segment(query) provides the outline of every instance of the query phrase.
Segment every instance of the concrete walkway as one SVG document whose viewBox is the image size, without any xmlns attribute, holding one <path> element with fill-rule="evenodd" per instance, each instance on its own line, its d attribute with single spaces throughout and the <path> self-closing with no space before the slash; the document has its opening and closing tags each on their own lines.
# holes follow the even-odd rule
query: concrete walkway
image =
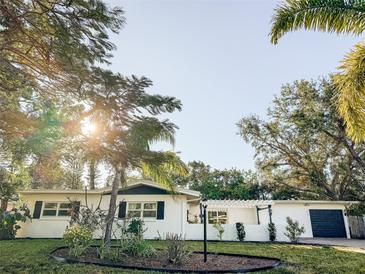
<svg viewBox="0 0 365 274">
<path fill-rule="evenodd" d="M 327 245 L 336 246 L 342 246 L 356 248 L 365 250 L 365 240 L 355 239 L 332 238 L 331 238 L 303 238 L 299 240 L 300 243 L 313 244 Z"/>
</svg>

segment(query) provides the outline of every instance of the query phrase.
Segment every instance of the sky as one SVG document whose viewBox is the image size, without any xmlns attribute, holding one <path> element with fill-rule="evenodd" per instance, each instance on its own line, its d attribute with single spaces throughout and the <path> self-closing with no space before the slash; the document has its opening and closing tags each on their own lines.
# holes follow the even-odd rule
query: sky
<svg viewBox="0 0 365 274">
<path fill-rule="evenodd" d="M 302 31 L 286 34 L 277 45 L 272 45 L 268 37 L 273 10 L 280 1 L 272 0 L 217 0 L 213 1 L 193 0 L 153 0 L 131 0 L 125 1 L 105 0 L 111 6 L 119 6 L 124 9 L 127 22 L 121 33 L 111 35 L 111 40 L 117 47 L 110 67 L 113 71 L 128 75 L 146 76 L 152 80 L 154 84 L 147 92 L 177 97 L 183 102 L 183 110 L 166 116 L 179 126 L 176 136 L 176 144 L 174 148 L 185 162 L 199 160 L 219 169 L 229 168 L 248 169 L 254 168 L 254 151 L 238 134 L 237 122 L 243 117 L 255 114 L 265 119 L 267 110 L 275 94 L 279 94 L 281 85 L 301 79 L 316 79 L 335 71 L 341 59 L 360 38 L 351 36 Z M 155 146 L 160 149 L 165 146 Z"/>
</svg>

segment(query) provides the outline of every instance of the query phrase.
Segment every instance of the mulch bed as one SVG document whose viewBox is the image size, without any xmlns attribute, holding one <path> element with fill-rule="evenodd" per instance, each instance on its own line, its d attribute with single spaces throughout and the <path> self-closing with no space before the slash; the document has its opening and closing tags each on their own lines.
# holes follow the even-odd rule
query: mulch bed
<svg viewBox="0 0 365 274">
<path fill-rule="evenodd" d="M 122 268 L 171 272 L 207 273 L 246 272 L 265 270 L 273 268 L 280 264 L 280 259 L 253 256 L 249 256 L 237 254 L 215 253 L 208 253 L 206 264 L 203 262 L 204 256 L 202 252 L 193 252 L 188 259 L 181 265 L 176 265 L 172 264 L 167 260 L 165 251 L 161 250 L 157 251 L 157 254 L 151 257 L 145 257 L 123 256 L 118 263 L 99 259 L 97 255 L 96 247 L 89 248 L 85 254 L 81 257 L 76 259 L 69 256 L 68 249 L 67 247 L 62 247 L 55 250 L 51 253 L 52 257 L 59 261 L 71 263 L 88 263 L 106 266 Z"/>
</svg>

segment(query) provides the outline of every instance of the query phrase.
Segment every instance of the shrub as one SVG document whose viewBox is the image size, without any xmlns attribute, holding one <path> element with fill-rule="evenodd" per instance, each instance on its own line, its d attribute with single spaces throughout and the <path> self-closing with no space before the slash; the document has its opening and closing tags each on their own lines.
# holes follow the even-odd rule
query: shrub
<svg viewBox="0 0 365 274">
<path fill-rule="evenodd" d="M 143 235 L 146 230 L 145 228 L 144 230 L 144 221 L 138 218 L 132 218 L 130 222 L 126 231 L 126 232 L 131 234 L 140 239 L 143 239 Z"/>
<path fill-rule="evenodd" d="M 120 258 L 121 252 L 119 248 L 107 248 L 106 244 L 104 243 L 102 243 L 100 247 L 97 248 L 97 253 L 99 258 L 102 259 L 107 259 L 111 261 L 116 262 L 120 261 Z"/>
<path fill-rule="evenodd" d="M 286 230 L 287 232 L 283 234 L 289 238 L 291 242 L 297 243 L 299 238 L 305 231 L 304 226 L 300 226 L 298 221 L 297 220 L 295 221 L 293 220 L 289 217 L 286 218 L 287 222 Z"/>
<path fill-rule="evenodd" d="M 14 208 L 9 211 L 4 211 L 0 208 L 0 240 L 10 239 L 14 239 L 16 235 L 17 231 L 22 227 L 17 223 L 20 222 L 26 222 L 27 219 L 31 219 L 29 208 L 25 205 L 23 205 L 18 208 Z"/>
<path fill-rule="evenodd" d="M 242 242 L 244 241 L 246 235 L 245 228 L 243 223 L 237 222 L 236 224 L 236 228 L 237 236 L 238 240 Z"/>
<path fill-rule="evenodd" d="M 271 242 L 274 242 L 276 239 L 276 234 L 277 232 L 275 224 L 271 222 L 271 223 L 268 224 L 269 238 Z"/>
<path fill-rule="evenodd" d="M 187 260 L 189 256 L 191 253 L 187 250 L 187 246 L 185 240 L 186 239 L 183 239 L 181 235 L 170 233 L 169 232 L 166 236 L 167 246 L 167 257 L 169 262 L 173 264 L 181 264 L 186 260 Z"/>
<path fill-rule="evenodd" d="M 137 236 L 133 235 L 129 235 L 129 236 L 122 238 L 120 242 L 120 253 L 125 254 L 123 255 L 137 256 L 148 257 L 153 255 L 156 254 L 156 250 L 147 242 L 141 238 Z"/>
<path fill-rule="evenodd" d="M 64 233 L 63 238 L 66 244 L 69 248 L 69 252 L 71 256 L 78 257 L 82 255 L 90 245 L 92 241 L 92 233 L 90 229 L 80 226 L 72 226 L 74 227 L 67 228 L 65 232 Z"/>
<path fill-rule="evenodd" d="M 222 225 L 218 222 L 216 222 L 216 224 L 215 222 L 213 226 L 217 231 L 217 235 L 220 241 L 222 240 L 224 232 L 225 231 Z"/>
</svg>

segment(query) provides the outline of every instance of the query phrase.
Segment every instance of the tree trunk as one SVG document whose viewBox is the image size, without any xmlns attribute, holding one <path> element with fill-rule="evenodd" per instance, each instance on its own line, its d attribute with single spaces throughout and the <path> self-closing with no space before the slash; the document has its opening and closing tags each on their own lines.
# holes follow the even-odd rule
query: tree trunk
<svg viewBox="0 0 365 274">
<path fill-rule="evenodd" d="M 124 171 L 123 169 L 115 168 L 115 176 L 113 182 L 112 187 L 108 212 L 106 220 L 106 224 L 104 240 L 103 240 L 106 247 L 108 249 L 110 248 L 111 242 L 112 231 L 113 223 L 117 206 L 116 202 L 117 202 L 118 189 L 122 180 L 125 181 Z"/>
<path fill-rule="evenodd" d="M 1 199 L 1 209 L 4 211 L 8 210 L 7 209 L 8 204 L 8 200 L 6 199 Z"/>
<path fill-rule="evenodd" d="M 96 171 L 95 160 L 93 159 L 91 159 L 89 163 L 89 183 L 90 189 L 94 190 L 95 188 L 95 183 Z"/>
</svg>

